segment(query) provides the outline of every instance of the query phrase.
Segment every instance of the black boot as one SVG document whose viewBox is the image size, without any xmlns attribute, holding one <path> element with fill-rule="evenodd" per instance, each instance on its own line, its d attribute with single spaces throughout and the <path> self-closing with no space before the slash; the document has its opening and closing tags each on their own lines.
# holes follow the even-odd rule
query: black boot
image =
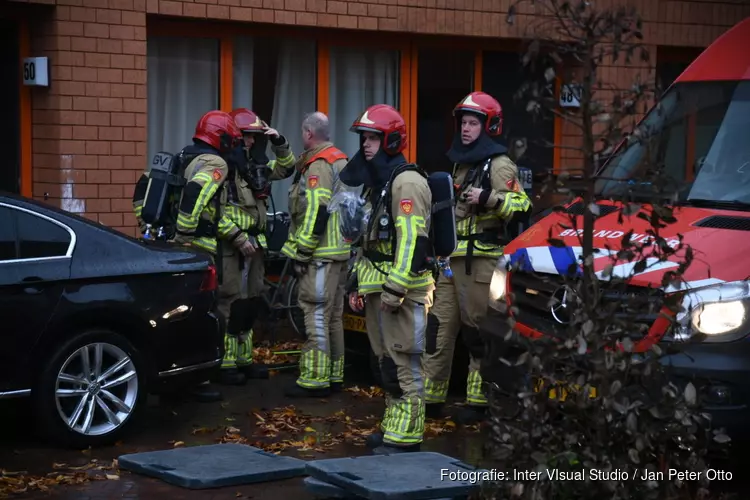
<svg viewBox="0 0 750 500">
<path fill-rule="evenodd" d="M 387 444 L 382 445 L 373 449 L 372 453 L 375 455 L 390 455 L 404 453 L 419 452 L 421 449 L 421 444 L 422 443 L 408 446 L 395 446 Z"/>
<path fill-rule="evenodd" d="M 228 369 L 224 369 L 220 370 L 218 379 L 218 383 L 222 385 L 245 385 L 247 381 L 246 377 L 235 368 Z"/>
<path fill-rule="evenodd" d="M 343 391 L 343 382 L 331 382 L 330 385 L 331 392 L 336 393 Z"/>
<path fill-rule="evenodd" d="M 487 407 L 467 405 L 458 412 L 455 419 L 454 419 L 457 424 L 464 425 L 472 425 L 480 423 L 487 418 Z"/>
<path fill-rule="evenodd" d="M 251 364 L 241 365 L 237 368 L 249 379 L 269 379 L 269 371 L 267 366 L 263 364 L 253 363 L 249 363 Z"/>
<path fill-rule="evenodd" d="M 425 405 L 425 414 L 426 418 L 433 419 L 440 419 L 442 415 L 442 412 L 444 405 L 443 403 L 430 403 Z"/>
<path fill-rule="evenodd" d="M 304 388 L 295 383 L 289 386 L 285 391 L 285 396 L 292 398 L 303 398 L 307 397 L 312 398 L 317 398 L 329 396 L 331 392 L 330 388 L 320 388 L 312 389 Z"/>
<path fill-rule="evenodd" d="M 214 402 L 223 400 L 222 394 L 208 383 L 204 383 L 199 385 L 191 390 L 190 394 L 196 401 L 203 402 Z"/>
<path fill-rule="evenodd" d="M 369 448 L 374 449 L 383 446 L 383 434 L 381 431 L 377 431 L 367 436 L 365 445 Z"/>
</svg>

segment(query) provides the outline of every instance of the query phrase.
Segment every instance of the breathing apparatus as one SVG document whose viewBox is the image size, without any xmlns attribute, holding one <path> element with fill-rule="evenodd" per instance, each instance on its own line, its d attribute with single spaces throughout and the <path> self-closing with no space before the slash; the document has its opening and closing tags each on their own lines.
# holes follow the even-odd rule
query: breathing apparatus
<svg viewBox="0 0 750 500">
<path fill-rule="evenodd" d="M 268 159 L 265 154 L 267 142 L 266 135 L 259 133 L 253 133 L 255 140 L 251 148 L 243 147 L 244 159 L 238 168 L 238 173 L 248 184 L 255 198 L 260 200 L 264 200 L 268 198 L 270 194 L 270 176 L 271 170 L 268 164 Z"/>
</svg>

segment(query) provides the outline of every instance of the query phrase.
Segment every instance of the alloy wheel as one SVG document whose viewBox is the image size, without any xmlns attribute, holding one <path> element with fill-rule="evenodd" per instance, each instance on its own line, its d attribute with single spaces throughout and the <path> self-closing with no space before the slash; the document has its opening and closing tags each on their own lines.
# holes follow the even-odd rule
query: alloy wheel
<svg viewBox="0 0 750 500">
<path fill-rule="evenodd" d="M 122 426 L 131 414 L 137 401 L 139 389 L 138 376 L 134 362 L 120 347 L 107 343 L 92 343 L 81 347 L 71 354 L 63 364 L 57 375 L 55 386 L 55 396 L 58 413 L 69 429 L 77 433 L 89 436 L 97 436 L 107 434 Z"/>
</svg>

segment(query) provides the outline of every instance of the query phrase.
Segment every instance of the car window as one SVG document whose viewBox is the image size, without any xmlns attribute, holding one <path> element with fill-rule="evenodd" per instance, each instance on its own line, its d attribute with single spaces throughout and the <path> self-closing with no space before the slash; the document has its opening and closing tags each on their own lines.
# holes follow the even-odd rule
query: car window
<svg viewBox="0 0 750 500">
<path fill-rule="evenodd" d="M 16 223 L 20 242 L 20 259 L 27 259 L 65 256 L 71 241 L 70 233 L 62 227 L 52 222 L 27 212 L 17 211 Z"/>
<path fill-rule="evenodd" d="M 13 213 L 10 208 L 4 206 L 0 206 L 0 261 L 11 260 L 16 259 L 16 243 L 14 218 L 12 217 Z"/>
</svg>

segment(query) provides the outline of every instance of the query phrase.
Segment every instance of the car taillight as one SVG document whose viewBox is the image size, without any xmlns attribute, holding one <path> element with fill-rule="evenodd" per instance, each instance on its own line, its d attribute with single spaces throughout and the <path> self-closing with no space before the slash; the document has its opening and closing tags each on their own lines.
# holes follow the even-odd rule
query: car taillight
<svg viewBox="0 0 750 500">
<path fill-rule="evenodd" d="M 201 291 L 215 291 L 218 287 L 218 280 L 216 267 L 214 265 L 210 265 L 206 272 L 200 288 Z"/>
</svg>

